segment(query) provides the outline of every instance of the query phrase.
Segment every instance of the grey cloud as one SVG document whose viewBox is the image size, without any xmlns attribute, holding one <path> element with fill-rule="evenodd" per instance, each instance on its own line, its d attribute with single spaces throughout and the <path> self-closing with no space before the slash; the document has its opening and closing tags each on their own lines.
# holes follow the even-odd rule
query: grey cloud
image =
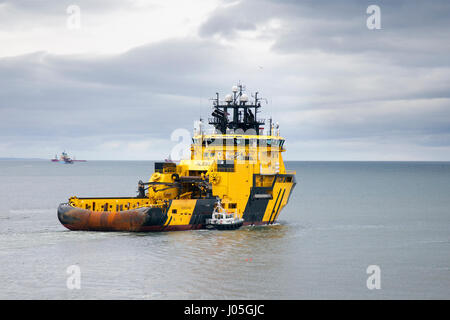
<svg viewBox="0 0 450 320">
<path fill-rule="evenodd" d="M 131 141 L 150 137 L 169 140 L 171 131 L 178 127 L 191 129 L 192 121 L 201 116 L 207 116 L 210 104 L 208 100 L 218 89 L 222 93 L 242 75 L 229 70 L 241 70 L 242 66 L 236 62 L 230 49 L 208 41 L 198 41 L 190 39 L 165 41 L 157 44 L 142 46 L 120 55 L 104 56 L 59 56 L 42 52 L 11 58 L 0 58 L 0 116 L 7 120 L 0 129 L 0 133 L 5 141 L 29 137 L 30 141 L 52 141 L 57 136 L 71 140 L 100 136 L 104 138 L 92 138 L 98 145 L 107 140 Z M 436 97 L 449 92 L 446 82 L 436 89 L 434 85 L 416 84 L 422 93 L 404 90 L 415 83 L 414 79 L 404 83 L 402 88 L 391 88 L 399 75 L 387 74 L 382 78 L 384 87 L 377 85 L 379 74 L 367 77 L 363 74 L 350 76 L 329 71 L 328 76 L 335 80 L 335 86 L 312 86 L 322 95 L 331 95 L 329 99 L 322 101 L 313 97 L 307 102 L 294 81 L 287 86 L 273 83 L 272 79 L 282 79 L 288 68 L 298 68 L 288 60 L 278 70 L 268 73 L 248 73 L 245 69 L 247 84 L 262 91 L 263 95 L 276 99 L 274 105 L 267 107 L 266 114 L 271 113 L 282 125 L 282 133 L 288 139 L 346 139 L 378 137 L 382 140 L 405 136 L 418 137 L 427 135 L 427 139 L 418 139 L 419 144 L 444 145 L 450 131 L 450 116 L 449 101 L 444 99 L 434 108 L 427 108 Z M 370 84 L 369 89 L 362 90 L 357 88 L 360 81 Z M 289 91 L 292 95 L 287 101 L 280 103 L 276 100 L 285 97 Z M 274 84 L 280 91 L 266 92 L 264 88 L 270 89 Z M 307 70 L 311 80 L 317 80 L 317 76 Z M 415 104 L 413 109 L 403 108 L 410 103 Z M 409 99 L 395 103 L 403 95 Z M 293 73 L 302 74 L 301 68 Z M 295 108 L 288 109 L 289 104 Z"/>
<path fill-rule="evenodd" d="M 208 104 L 208 98 L 212 96 L 217 88 L 213 75 L 223 74 L 226 49 L 211 43 L 192 40 L 180 40 L 144 46 L 119 55 L 99 57 L 77 56 L 59 56 L 42 52 L 11 58 L 0 58 L 0 113 L 3 119 L 9 120 L 0 129 L 3 137 L 15 134 L 48 137 L 55 135 L 77 136 L 90 135 L 100 132 L 104 134 L 151 134 L 168 138 L 172 130 L 179 127 L 191 128 L 193 120 L 197 120 Z"/>
<path fill-rule="evenodd" d="M 450 49 L 450 3 L 446 1 L 379 1 L 375 3 L 381 7 L 382 30 L 369 30 L 366 26 L 366 9 L 373 1 L 266 1 L 247 0 L 234 6 L 218 9 L 201 27 L 200 34 L 205 37 L 219 35 L 225 38 L 234 38 L 238 31 L 245 31 L 267 23 L 272 19 L 278 19 L 283 22 L 281 28 L 263 36 L 276 41 L 272 49 L 280 53 L 297 53 L 317 50 L 328 53 L 343 54 L 359 54 L 395 64 L 411 66 L 450 66 L 450 59 L 448 53 Z"/>
<path fill-rule="evenodd" d="M 29 30 L 30 32 L 36 29 L 47 28 L 51 29 L 66 25 L 68 16 L 67 10 L 70 5 L 77 5 L 80 9 L 82 22 L 86 14 L 89 16 L 95 15 L 99 18 L 102 15 L 114 12 L 126 12 L 130 10 L 136 9 L 134 0 L 79 0 L 75 1 L 69 0 L 10 0 L 4 1 L 0 0 L 0 26 L 1 30 L 6 31 L 23 32 Z"/>
<path fill-rule="evenodd" d="M 34 16 L 42 14 L 47 16 L 52 15 L 61 15 L 61 9 L 64 14 L 66 9 L 69 5 L 76 5 L 81 8 L 95 12 L 104 12 L 106 11 L 127 8 L 133 5 L 134 1 L 132 0 L 79 0 L 75 1 L 71 0 L 5 0 L 7 1 L 0 0 L 0 6 L 3 5 L 12 8 L 18 12 L 24 12 L 33 14 Z"/>
</svg>

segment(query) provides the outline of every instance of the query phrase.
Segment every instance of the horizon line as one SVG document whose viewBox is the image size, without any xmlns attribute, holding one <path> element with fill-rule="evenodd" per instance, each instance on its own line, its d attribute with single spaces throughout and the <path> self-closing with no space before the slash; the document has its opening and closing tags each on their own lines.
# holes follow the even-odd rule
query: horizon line
<svg viewBox="0 0 450 320">
<path fill-rule="evenodd" d="M 317 159 L 313 160 L 291 159 L 285 159 L 284 162 L 450 162 L 450 160 L 321 160 Z M 20 157 L 0 157 L 0 161 L 16 161 L 20 160 L 27 161 L 51 161 L 51 159 L 43 158 L 36 158 L 32 157 L 28 158 Z M 151 162 L 165 161 L 161 159 L 81 159 L 87 161 L 85 162 L 92 161 L 153 161 Z M 177 160 L 173 162 L 178 162 Z"/>
</svg>

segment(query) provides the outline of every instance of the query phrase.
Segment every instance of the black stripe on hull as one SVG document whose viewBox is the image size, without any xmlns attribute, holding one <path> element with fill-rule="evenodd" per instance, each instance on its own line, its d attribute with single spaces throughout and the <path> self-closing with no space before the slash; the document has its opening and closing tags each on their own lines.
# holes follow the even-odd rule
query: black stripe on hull
<svg viewBox="0 0 450 320">
<path fill-rule="evenodd" d="M 170 222 L 171 222 L 173 217 L 171 216 L 168 221 L 167 221 L 163 227 L 163 231 L 164 229 L 165 231 L 170 224 Z"/>
<path fill-rule="evenodd" d="M 279 212 L 280 207 L 282 203 L 285 193 L 286 189 L 283 189 L 283 192 L 281 196 L 280 203 L 279 201 L 278 206 L 276 210 L 275 211 L 275 216 L 274 216 L 272 221 L 271 222 L 269 218 L 269 224 L 273 224 L 276 219 Z M 274 209 L 276 205 L 275 203 L 274 207 Z"/>
<path fill-rule="evenodd" d="M 214 206 L 217 201 L 216 199 L 198 199 L 196 202 L 191 218 L 189 222 L 190 225 L 198 225 L 202 226 L 206 224 L 206 219 L 212 218 L 211 217 L 212 213 L 214 209 Z"/>
<path fill-rule="evenodd" d="M 153 232 L 172 231 L 179 231 L 192 230 L 199 229 L 203 228 L 203 225 L 192 225 L 188 224 L 190 225 L 177 225 L 157 226 L 151 226 L 143 227 L 138 231 L 143 232 Z"/>
<path fill-rule="evenodd" d="M 279 191 L 274 205 L 270 216 L 269 219 L 268 223 L 270 223 L 271 220 L 275 210 L 275 208 L 278 202 L 281 191 L 281 188 Z"/>
<path fill-rule="evenodd" d="M 262 222 L 266 209 L 270 200 L 270 199 L 265 198 L 267 199 L 254 198 L 254 188 L 251 188 L 251 192 L 245 209 L 243 215 L 244 222 L 253 223 L 258 223 Z"/>
</svg>

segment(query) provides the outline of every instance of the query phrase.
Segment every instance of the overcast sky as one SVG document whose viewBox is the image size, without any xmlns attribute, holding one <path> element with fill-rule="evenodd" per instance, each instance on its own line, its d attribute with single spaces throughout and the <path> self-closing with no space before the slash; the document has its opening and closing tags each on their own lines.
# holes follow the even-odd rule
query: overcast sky
<svg viewBox="0 0 450 320">
<path fill-rule="evenodd" d="M 450 160 L 450 1 L 397 1 L 393 0 L 315 1 L 244 0 L 240 1 L 208 0 L 193 1 L 101 0 L 14 0 L 0 2 L 0 157 L 28 157 L 49 158 L 64 150 L 80 159 L 120 159 L 143 160 L 166 158 L 176 143 L 170 140 L 171 133 L 178 128 L 192 129 L 194 120 L 208 117 L 211 111 L 211 98 L 219 91 L 224 97 L 239 80 L 246 85 L 248 93 L 259 91 L 267 100 L 261 116 L 279 122 L 282 135 L 287 139 L 285 159 L 291 160 Z M 381 13 L 381 29 L 368 29 L 368 5 L 378 5 Z M 79 26 L 76 13 L 71 5 L 80 9 Z"/>
</svg>

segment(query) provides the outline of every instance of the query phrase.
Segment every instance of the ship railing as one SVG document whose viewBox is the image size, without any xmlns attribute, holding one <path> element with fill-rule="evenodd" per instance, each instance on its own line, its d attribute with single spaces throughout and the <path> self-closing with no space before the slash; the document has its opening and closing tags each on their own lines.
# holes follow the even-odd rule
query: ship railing
<svg viewBox="0 0 450 320">
<path fill-rule="evenodd" d="M 203 129 L 202 131 L 203 135 L 210 135 L 219 134 L 219 132 L 214 128 L 206 128 L 208 129 Z"/>
</svg>

